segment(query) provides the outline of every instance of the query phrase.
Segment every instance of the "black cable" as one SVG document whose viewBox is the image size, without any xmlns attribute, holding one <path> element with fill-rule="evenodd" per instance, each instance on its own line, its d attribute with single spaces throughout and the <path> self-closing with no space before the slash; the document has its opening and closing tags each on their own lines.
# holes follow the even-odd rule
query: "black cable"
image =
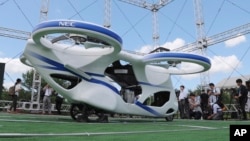
<svg viewBox="0 0 250 141">
<path fill-rule="evenodd" d="M 23 52 L 21 52 L 19 53 L 13 57 L 12 56 L 12 60 L 11 58 L 8 62 L 4 63 L 6 64 L 12 61 L 14 57 L 15 59 L 16 57 L 21 55 Z M 15 82 L 7 72 L 6 71 L 4 72 L 13 83 Z"/>
<path fill-rule="evenodd" d="M 176 18 L 175 19 L 171 28 L 167 35 L 166 40 L 165 38 L 165 42 L 167 42 L 169 37 L 174 29 L 179 18 L 182 13 L 187 2 L 187 0 L 185 0 L 182 6 L 181 7 L 181 8 Z"/>
<path fill-rule="evenodd" d="M 227 2 L 238 8 L 244 12 L 248 14 L 250 14 L 250 11 L 247 10 L 241 7 L 233 2 L 229 0 L 227 0 Z"/>
<path fill-rule="evenodd" d="M 172 19 L 165 14 L 160 11 L 160 12 L 164 17 L 165 15 L 165 19 L 166 18 L 170 21 L 176 25 L 174 26 L 176 26 L 180 29 L 185 33 L 195 40 L 196 40 L 196 37 L 192 35 L 192 34 L 187 31 L 181 26 Z"/>
<path fill-rule="evenodd" d="M 69 18 L 67 19 L 71 19 L 77 15 L 78 15 L 83 11 L 90 7 L 98 1 L 96 0 L 94 1 L 79 11 L 77 13 L 73 15 Z"/>
<path fill-rule="evenodd" d="M 11 58 L 7 63 L 6 61 L 6 64 L 12 61 L 14 57 L 15 58 L 19 56 L 24 52 L 22 51 L 20 52 L 13 57 L 12 56 L 12 60 Z"/>
<path fill-rule="evenodd" d="M 13 1 L 22 14 L 25 18 L 31 27 L 33 28 L 33 26 L 29 19 L 28 18 L 23 11 L 19 5 L 16 1 L 17 0 L 13 0 Z M 11 58 L 7 63 L 6 61 L 6 64 L 13 60 L 13 58 L 17 58 L 16 57 L 21 55 L 23 53 L 21 52 L 17 54 L 13 57 L 12 56 L 12 60 Z M 16 81 L 13 81 L 13 80 L 7 72 L 5 71 L 4 73 L 8 76 L 10 80 L 14 83 Z M 2 5 L 9 1 L 10 0 L 7 0 L 1 3 L 0 4 L 1 5 Z"/>
<path fill-rule="evenodd" d="M 19 5 L 16 1 L 17 0 L 13 0 L 17 7 L 20 11 L 26 20 L 33 29 L 34 27 L 28 18 L 23 11 Z"/>
<path fill-rule="evenodd" d="M 212 23 L 209 28 L 205 36 L 206 37 L 207 36 L 209 32 L 212 28 L 214 24 L 217 19 L 218 15 L 219 15 L 222 8 L 226 0 L 223 0 L 223 1 L 220 6 L 220 7 L 217 12 L 212 22 Z"/>
<path fill-rule="evenodd" d="M 5 72 L 5 73 L 8 77 L 13 83 L 15 82 L 7 72 Z"/>
<path fill-rule="evenodd" d="M 244 75 L 242 75 L 239 71 L 238 72 L 236 68 L 240 65 L 240 63 L 244 58 L 246 56 L 250 49 L 250 46 L 249 46 L 246 51 L 245 51 L 243 55 L 240 59 L 238 64 L 234 67 L 230 65 L 230 64 L 225 61 L 221 60 L 222 61 L 226 64 L 232 68 L 233 68 L 232 72 L 230 74 L 227 79 L 228 81 L 230 79 L 233 73 L 233 72 L 237 72 L 240 76 L 244 77 Z M 210 50 L 208 50 L 216 56 L 219 56 L 217 54 Z M 224 86 L 226 82 L 226 80 L 223 85 L 221 86 Z"/>
<path fill-rule="evenodd" d="M 132 29 L 136 32 L 139 37 L 143 42 L 145 45 L 146 43 L 146 42 L 142 37 L 137 30 L 136 31 L 135 25 L 132 24 L 126 15 L 121 9 L 115 1 L 114 2 L 115 4 L 124 17 L 128 22 L 131 26 Z M 137 22 L 135 23 L 137 24 L 141 21 L 143 20 L 141 19 Z M 122 35 L 122 37 L 126 34 L 127 34 L 128 30 L 126 33 Z M 146 16 L 146 15 L 142 18 L 144 19 Z"/>
<path fill-rule="evenodd" d="M 0 6 L 1 6 L 7 3 L 9 0 L 6 0 L 2 2 L 1 1 Z"/>
<path fill-rule="evenodd" d="M 84 22 L 84 18 L 81 16 L 79 11 L 77 11 L 77 10 L 74 6 L 70 1 L 71 0 L 67 0 L 67 1 L 74 10 L 76 12 L 76 16 L 77 14 Z"/>
</svg>

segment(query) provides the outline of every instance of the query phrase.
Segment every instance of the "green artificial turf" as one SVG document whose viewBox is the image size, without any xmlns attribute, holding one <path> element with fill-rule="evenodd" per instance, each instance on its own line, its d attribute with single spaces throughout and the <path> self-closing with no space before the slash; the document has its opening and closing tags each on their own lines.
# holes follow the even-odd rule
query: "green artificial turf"
<svg viewBox="0 0 250 141">
<path fill-rule="evenodd" d="M 136 141 L 134 140 L 141 141 L 229 141 L 229 126 L 232 124 L 250 124 L 250 121 L 225 120 L 223 121 L 199 120 L 187 120 L 175 119 L 170 122 L 166 122 L 165 119 L 151 118 L 109 118 L 109 123 L 87 123 L 74 121 L 68 116 L 47 115 L 25 114 L 11 114 L 3 112 L 0 112 L 0 141 Z"/>
</svg>

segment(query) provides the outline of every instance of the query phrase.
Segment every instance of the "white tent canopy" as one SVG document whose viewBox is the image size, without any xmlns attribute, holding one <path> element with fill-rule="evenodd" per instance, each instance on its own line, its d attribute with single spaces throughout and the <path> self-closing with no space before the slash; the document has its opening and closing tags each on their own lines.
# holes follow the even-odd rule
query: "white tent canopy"
<svg viewBox="0 0 250 141">
<path fill-rule="evenodd" d="M 216 87 L 218 87 L 224 89 L 236 88 L 237 87 L 236 80 L 240 78 L 241 79 L 242 79 L 244 85 L 245 85 L 245 81 L 246 81 L 250 80 L 250 75 L 243 75 L 245 76 L 241 76 L 226 78 L 222 80 L 218 83 L 217 82 Z"/>
</svg>

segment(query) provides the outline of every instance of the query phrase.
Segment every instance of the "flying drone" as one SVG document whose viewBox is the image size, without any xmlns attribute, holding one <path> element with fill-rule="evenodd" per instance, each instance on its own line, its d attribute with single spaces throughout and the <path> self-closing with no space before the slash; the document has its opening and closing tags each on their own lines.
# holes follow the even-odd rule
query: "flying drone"
<svg viewBox="0 0 250 141">
<path fill-rule="evenodd" d="M 110 29 L 91 23 L 73 20 L 53 20 L 39 23 L 32 32 L 31 38 L 27 40 L 27 45 L 20 59 L 25 64 L 34 67 L 40 74 L 44 80 L 52 86 L 55 90 L 66 98 L 71 104 L 70 114 L 73 119 L 79 121 L 91 121 L 92 114 L 98 115 L 96 121 L 107 122 L 109 113 L 115 113 L 153 117 L 165 118 L 167 120 L 172 120 L 174 115 L 178 109 L 178 103 L 171 79 L 171 75 L 178 75 L 199 73 L 209 70 L 211 66 L 210 60 L 206 57 L 195 54 L 176 52 L 154 52 L 147 54 L 141 54 L 128 51 L 122 49 L 122 41 L 121 37 Z M 68 82 L 69 86 L 60 85 L 57 80 Z"/>
</svg>

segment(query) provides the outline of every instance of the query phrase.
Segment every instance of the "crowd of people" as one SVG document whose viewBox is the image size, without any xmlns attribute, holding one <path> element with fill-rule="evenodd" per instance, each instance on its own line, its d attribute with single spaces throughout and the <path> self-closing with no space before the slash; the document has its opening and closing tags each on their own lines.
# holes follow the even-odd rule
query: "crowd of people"
<svg viewBox="0 0 250 141">
<path fill-rule="evenodd" d="M 42 89 L 42 114 L 46 114 L 46 111 L 48 114 L 52 114 L 51 109 L 52 111 L 51 104 L 52 106 L 51 100 L 51 96 L 54 95 L 56 96 L 55 101 L 55 107 L 57 111 L 57 114 L 61 114 L 61 107 L 64 99 L 63 96 L 56 92 L 54 90 L 49 84 L 46 84 Z M 13 95 L 11 95 L 12 101 L 11 105 L 10 106 L 8 110 L 7 108 L 7 112 L 12 113 L 17 113 L 17 104 L 19 96 L 19 94 L 22 89 L 21 85 L 22 81 L 20 78 L 18 78 L 15 83 L 14 86 L 15 91 Z"/>
<path fill-rule="evenodd" d="M 51 97 L 52 95 L 56 96 L 55 101 L 55 107 L 57 111 L 57 115 L 58 113 L 60 116 L 61 112 L 61 106 L 63 102 L 63 98 L 64 100 L 63 96 L 58 93 L 48 84 L 46 84 L 43 88 L 44 95 L 43 96 L 43 105 L 42 114 L 46 114 L 46 110 L 48 113 L 49 114 L 51 114 Z"/>
<path fill-rule="evenodd" d="M 224 115 L 223 111 L 227 109 L 222 101 L 222 94 L 220 88 L 215 87 L 214 83 L 209 83 L 209 88 L 202 90 L 199 95 L 195 95 L 194 93 L 190 93 L 186 90 L 184 85 L 181 85 L 179 93 L 177 96 L 179 108 L 179 114 L 181 119 L 198 119 L 219 120 L 223 120 Z M 241 79 L 236 79 L 237 90 L 233 93 L 233 98 L 237 105 L 239 114 L 242 120 L 247 120 L 247 115 L 245 109 L 246 104 L 248 99 L 248 95 L 249 89 L 246 85 L 244 85 Z M 43 94 L 42 101 L 43 103 L 42 114 L 46 113 L 51 114 L 51 96 L 54 95 L 56 96 L 55 100 L 57 113 L 61 115 L 61 106 L 63 102 L 63 96 L 55 92 L 51 86 L 47 84 L 42 88 Z M 15 83 L 15 93 L 12 97 L 12 103 L 7 111 L 15 113 L 17 108 L 17 104 L 19 93 L 22 88 L 20 83 L 22 82 L 20 78 L 18 78 Z"/>
<path fill-rule="evenodd" d="M 180 86 L 180 90 L 178 96 L 177 95 L 178 100 L 180 117 L 182 119 L 196 119 L 219 120 L 223 120 L 224 118 L 224 111 L 226 110 L 226 106 L 224 104 L 222 100 L 222 94 L 220 88 L 216 87 L 215 87 L 214 83 L 209 83 L 209 88 L 205 89 L 207 90 L 202 90 L 200 94 L 198 95 L 193 94 L 195 93 L 189 93 L 185 90 L 185 86 L 183 85 Z M 248 88 L 243 84 L 241 79 L 237 79 L 236 81 L 237 89 L 233 96 L 234 101 L 236 101 L 237 109 L 242 120 L 247 120 L 247 115 L 245 109 L 246 104 L 248 99 Z"/>
</svg>

